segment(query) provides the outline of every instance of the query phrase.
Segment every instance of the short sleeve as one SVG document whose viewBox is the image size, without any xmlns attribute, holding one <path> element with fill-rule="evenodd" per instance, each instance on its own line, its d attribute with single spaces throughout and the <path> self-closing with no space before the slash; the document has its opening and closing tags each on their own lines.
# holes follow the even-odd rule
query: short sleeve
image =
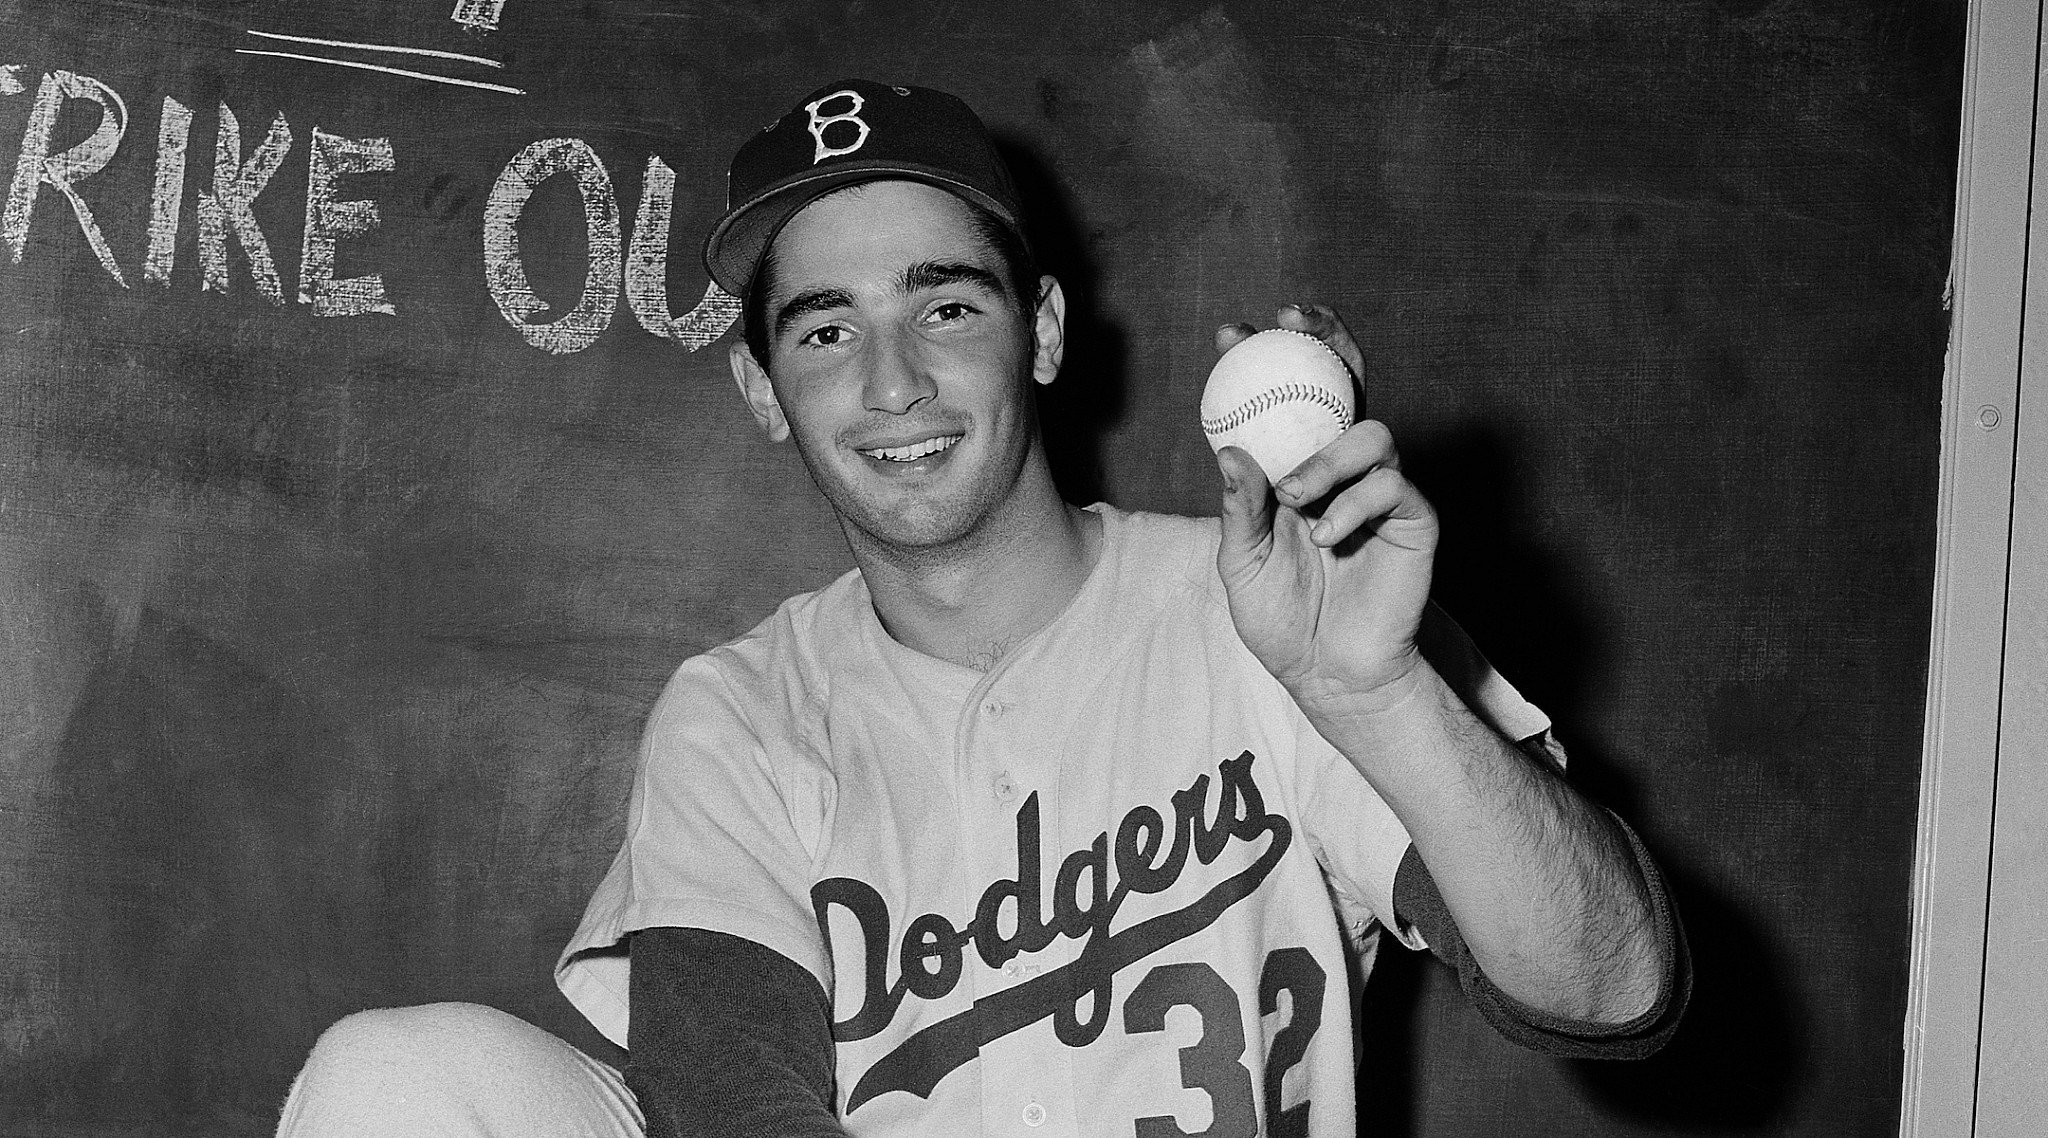
<svg viewBox="0 0 2048 1138">
<path fill-rule="evenodd" d="M 1510 742 L 1521 744 L 1534 740 L 1547 759 L 1562 770 L 1565 754 L 1550 736 L 1552 723 L 1548 716 L 1528 700 L 1492 666 L 1462 627 L 1432 602 L 1427 609 L 1417 638 L 1424 654 L 1450 687 L 1477 716 Z"/>
<path fill-rule="evenodd" d="M 1299 755 L 1305 776 L 1302 814 L 1310 843 L 1323 867 L 1340 916 L 1353 946 L 1363 945 L 1374 924 L 1387 929 L 1408 948 L 1419 950 L 1428 946 L 1419 931 L 1394 917 L 1393 890 L 1399 867 L 1412 842 L 1403 824 L 1360 772 L 1302 718 L 1299 727 Z M 1484 722 L 1505 738 L 1534 750 L 1562 769 L 1565 755 L 1550 734 L 1551 721 L 1491 666 L 1461 627 L 1433 603 L 1427 609 L 1418 639 L 1425 655 L 1458 697 Z"/>
<path fill-rule="evenodd" d="M 699 656 L 681 666 L 657 703 L 645 730 L 621 848 L 585 910 L 580 925 L 556 965 L 556 981 L 567 998 L 608 1038 L 623 1046 L 627 1037 L 630 958 L 625 941 L 638 929 L 661 926 L 699 928 L 752 940 L 807 968 L 830 991 L 829 965 L 809 900 L 822 810 L 830 790 L 821 773 L 806 767 L 788 717 L 775 708 L 769 732 L 758 731 L 745 703 L 709 656 Z"/>
</svg>

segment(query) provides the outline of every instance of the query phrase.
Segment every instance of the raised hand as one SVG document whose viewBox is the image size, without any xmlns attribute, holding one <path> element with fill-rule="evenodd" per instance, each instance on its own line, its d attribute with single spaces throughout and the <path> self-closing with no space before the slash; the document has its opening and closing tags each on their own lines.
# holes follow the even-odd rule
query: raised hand
<svg viewBox="0 0 2048 1138">
<path fill-rule="evenodd" d="M 1267 669 L 1284 684 L 1317 732 L 1356 766 L 1405 825 L 1484 977 L 1516 1000 L 1550 1015 L 1612 1025 L 1646 1015 L 1666 993 L 1680 992 L 1682 945 L 1650 899 L 1655 869 L 1636 859 L 1618 824 L 1477 716 L 1423 658 L 1417 645 L 1439 531 L 1434 509 L 1401 472 L 1399 455 L 1384 424 L 1361 420 L 1283 478 L 1276 494 L 1249 453 L 1227 446 L 1217 456 L 1225 483 L 1218 562 L 1237 634 Z M 1364 358 L 1340 320 L 1323 306 L 1298 305 L 1280 310 L 1280 325 L 1321 337 L 1361 376 Z M 1225 351 L 1254 330 L 1232 324 L 1218 331 L 1217 347 Z"/>
<path fill-rule="evenodd" d="M 1237 631 L 1248 648 L 1290 691 L 1313 720 L 1321 713 L 1350 716 L 1400 701 L 1422 660 L 1415 639 L 1427 598 L 1438 528 L 1433 508 L 1402 472 L 1392 436 L 1383 424 L 1366 419 L 1355 424 L 1269 489 L 1258 463 L 1238 447 L 1225 447 L 1217 456 L 1225 487 L 1218 564 Z M 1327 306 L 1293 305 L 1279 310 L 1279 325 L 1317 336 L 1337 351 L 1356 375 L 1364 375 L 1363 356 L 1342 321 Z M 1218 330 L 1217 348 L 1225 351 L 1254 331 L 1238 323 Z"/>
</svg>

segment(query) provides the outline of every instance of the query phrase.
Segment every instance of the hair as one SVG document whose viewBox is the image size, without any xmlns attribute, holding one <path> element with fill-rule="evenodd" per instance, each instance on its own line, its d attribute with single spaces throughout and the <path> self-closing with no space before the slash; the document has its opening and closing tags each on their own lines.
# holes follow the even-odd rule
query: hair
<svg viewBox="0 0 2048 1138">
<path fill-rule="evenodd" d="M 1014 226 L 982 205 L 963 197 L 958 199 L 969 209 L 971 227 L 1002 263 L 1012 297 L 1028 324 L 1038 307 L 1040 270 L 1020 227 Z M 757 362 L 765 368 L 769 357 L 770 330 L 768 326 L 767 295 L 772 291 L 775 267 L 772 237 L 761 257 L 742 300 L 742 329 L 744 342 Z M 860 183 L 846 189 L 856 189 L 868 183 Z"/>
</svg>

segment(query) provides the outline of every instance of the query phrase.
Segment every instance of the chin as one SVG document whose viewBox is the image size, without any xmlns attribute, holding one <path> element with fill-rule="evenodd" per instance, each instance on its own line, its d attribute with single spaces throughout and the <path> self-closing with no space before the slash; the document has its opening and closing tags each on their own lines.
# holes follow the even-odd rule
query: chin
<svg viewBox="0 0 2048 1138">
<path fill-rule="evenodd" d="M 990 465 L 987 455 L 959 447 L 944 475 L 915 485 L 880 485 L 856 464 L 853 469 L 821 471 L 800 446 L 814 480 L 834 510 L 851 540 L 906 552 L 933 551 L 970 539 L 999 507 L 1005 491 L 1004 481 Z"/>
<path fill-rule="evenodd" d="M 852 511 L 840 509 L 842 519 L 875 542 L 901 550 L 929 550 L 955 544 L 975 531 L 981 520 L 981 512 L 963 503 L 922 502 L 894 510 L 869 508 Z"/>
</svg>

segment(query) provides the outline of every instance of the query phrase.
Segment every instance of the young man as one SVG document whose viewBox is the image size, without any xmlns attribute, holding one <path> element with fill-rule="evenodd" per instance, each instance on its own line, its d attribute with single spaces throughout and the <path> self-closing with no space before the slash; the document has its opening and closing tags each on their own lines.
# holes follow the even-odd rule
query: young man
<svg viewBox="0 0 2048 1138">
<path fill-rule="evenodd" d="M 1427 601 L 1437 521 L 1379 423 L 1357 424 L 1271 489 L 1249 456 L 1226 448 L 1220 521 L 1071 507 L 1055 493 L 1033 412 L 1032 387 L 1058 376 L 1066 307 L 1058 282 L 1033 270 L 1010 178 L 970 110 L 939 92 L 850 80 L 822 88 L 741 150 L 706 258 L 715 280 L 746 301 L 746 338 L 730 352 L 737 386 L 771 440 L 791 440 L 836 513 L 859 568 L 823 590 L 793 599 L 745 637 L 682 664 L 649 721 L 623 847 L 557 970 L 564 993 L 632 1058 L 624 1078 L 501 1016 L 459 1008 L 353 1017 L 322 1041 L 286 1117 L 341 1119 L 343 1055 L 406 1053 L 401 1068 L 462 1066 L 482 1083 L 381 1096 L 496 1103 L 510 1117 L 569 1110 L 596 1131 L 644 1123 L 648 1134 L 1349 1134 L 1355 1130 L 1353 989 L 1382 927 L 1451 961 L 1479 1010 L 1513 1039 L 1567 1055 L 1645 1055 L 1670 1034 L 1686 989 L 1682 941 L 1654 870 L 1626 828 L 1565 786 L 1548 724 Z M 1323 338 L 1360 373 L 1360 351 L 1327 308 L 1296 304 L 1278 322 Z M 517 1056 L 452 1059 L 415 1041 L 438 1034 Z"/>
</svg>

